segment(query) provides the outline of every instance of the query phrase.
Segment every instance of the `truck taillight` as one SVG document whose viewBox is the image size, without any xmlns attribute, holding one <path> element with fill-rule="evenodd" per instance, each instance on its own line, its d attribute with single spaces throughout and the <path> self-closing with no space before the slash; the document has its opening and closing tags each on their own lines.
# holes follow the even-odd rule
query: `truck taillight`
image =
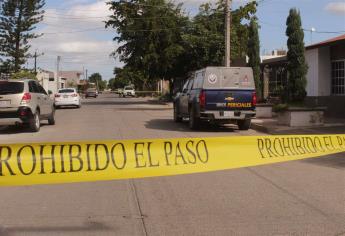
<svg viewBox="0 0 345 236">
<path fill-rule="evenodd" d="M 30 102 L 32 98 L 31 94 L 29 93 L 24 93 L 24 94 L 21 101 L 21 105 L 27 104 L 30 103 Z"/>
<path fill-rule="evenodd" d="M 201 91 L 199 96 L 199 100 L 200 108 L 205 108 L 206 102 L 206 95 L 205 91 Z"/>
<path fill-rule="evenodd" d="M 254 108 L 257 104 L 257 96 L 256 92 L 253 92 L 252 95 L 252 105 Z"/>
</svg>

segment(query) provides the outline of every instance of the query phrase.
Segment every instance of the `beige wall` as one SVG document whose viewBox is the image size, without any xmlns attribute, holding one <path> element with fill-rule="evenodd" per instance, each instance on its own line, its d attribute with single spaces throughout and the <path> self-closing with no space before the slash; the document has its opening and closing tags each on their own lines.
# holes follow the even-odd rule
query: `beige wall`
<svg viewBox="0 0 345 236">
<path fill-rule="evenodd" d="M 307 95 L 312 97 L 317 96 L 331 96 L 331 62 L 330 57 L 331 59 L 330 47 L 323 47 L 307 50 L 305 55 L 307 63 L 309 67 L 307 75 Z"/>
<path fill-rule="evenodd" d="M 305 54 L 306 61 L 309 67 L 307 75 L 307 96 L 318 96 L 319 78 L 318 67 L 319 69 L 319 58 L 318 54 L 319 52 L 317 48 L 315 49 L 307 50 Z"/>
</svg>

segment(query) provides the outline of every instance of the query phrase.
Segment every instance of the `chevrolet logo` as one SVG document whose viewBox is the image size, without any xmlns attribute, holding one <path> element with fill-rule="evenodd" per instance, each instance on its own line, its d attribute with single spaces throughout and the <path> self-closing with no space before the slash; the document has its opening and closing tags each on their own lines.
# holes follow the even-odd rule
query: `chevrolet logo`
<svg viewBox="0 0 345 236">
<path fill-rule="evenodd" d="M 225 100 L 230 102 L 235 100 L 236 99 L 232 97 L 228 97 L 226 98 L 225 99 Z"/>
</svg>

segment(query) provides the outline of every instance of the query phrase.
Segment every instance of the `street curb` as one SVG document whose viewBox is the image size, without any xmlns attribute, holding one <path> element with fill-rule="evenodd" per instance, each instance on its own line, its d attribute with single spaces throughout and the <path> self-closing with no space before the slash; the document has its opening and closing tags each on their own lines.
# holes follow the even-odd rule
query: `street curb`
<svg viewBox="0 0 345 236">
<path fill-rule="evenodd" d="M 256 123 L 252 123 L 251 125 L 251 129 L 261 132 L 269 134 L 271 134 L 270 130 L 268 129 L 270 128 L 268 128 L 263 125 L 258 124 Z"/>
</svg>

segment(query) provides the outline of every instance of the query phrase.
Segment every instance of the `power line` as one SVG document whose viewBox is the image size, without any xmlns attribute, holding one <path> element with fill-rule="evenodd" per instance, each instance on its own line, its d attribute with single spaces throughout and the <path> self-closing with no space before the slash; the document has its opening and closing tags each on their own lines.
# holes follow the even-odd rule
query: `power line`
<svg viewBox="0 0 345 236">
<path fill-rule="evenodd" d="M 345 29 L 343 32 L 343 30 L 337 31 L 319 31 L 315 30 L 317 31 L 313 31 L 314 33 L 327 34 L 340 34 L 345 33 Z M 269 23 L 259 20 L 259 23 L 269 26 L 282 29 L 283 28 L 287 26 L 277 25 Z M 306 32 L 310 32 L 312 30 L 303 28 L 301 29 Z"/>
<path fill-rule="evenodd" d="M 79 33 L 96 31 L 113 32 L 110 30 L 108 30 L 104 28 L 99 27 L 97 28 L 93 28 L 81 30 L 72 31 L 64 32 L 50 32 L 44 33 L 43 31 L 43 34 L 51 35 L 60 34 L 66 34 Z M 147 30 L 143 29 L 144 30 L 122 30 L 122 32 L 150 32 L 167 31 L 177 29 L 189 28 L 193 28 L 194 27 L 183 26 L 182 27 L 166 28 L 151 29 Z"/>
</svg>

